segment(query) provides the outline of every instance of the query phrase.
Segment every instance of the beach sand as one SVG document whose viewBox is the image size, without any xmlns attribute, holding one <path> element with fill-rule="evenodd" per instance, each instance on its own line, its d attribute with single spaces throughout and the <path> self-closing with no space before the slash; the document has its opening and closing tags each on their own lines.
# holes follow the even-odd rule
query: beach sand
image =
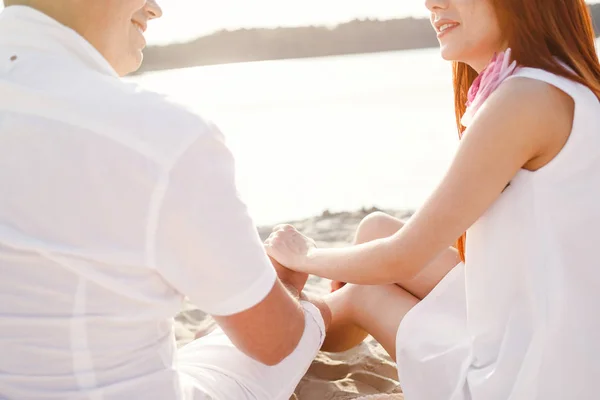
<svg viewBox="0 0 600 400">
<path fill-rule="evenodd" d="M 403 399 L 397 379 L 397 373 L 395 365 L 381 346 L 369 336 L 360 346 L 344 353 L 320 353 L 297 388 L 292 400 L 337 400 L 360 399 L 368 400 Z M 316 240 L 320 247 L 338 247 L 350 245 L 356 228 L 361 220 L 370 213 L 378 210 L 370 209 L 353 212 L 335 213 L 325 212 L 320 216 L 300 221 L 289 222 L 302 232 Z M 176 319 L 175 327 L 178 345 L 183 345 L 192 340 L 197 333 L 209 332 L 216 326 L 212 319 L 188 302 Z M 324 294 L 329 291 L 329 281 L 311 276 L 306 288 L 307 293 Z M 409 218 L 411 212 L 384 211 L 401 219 Z M 270 234 L 272 227 L 260 227 L 259 232 L 263 240 Z"/>
</svg>

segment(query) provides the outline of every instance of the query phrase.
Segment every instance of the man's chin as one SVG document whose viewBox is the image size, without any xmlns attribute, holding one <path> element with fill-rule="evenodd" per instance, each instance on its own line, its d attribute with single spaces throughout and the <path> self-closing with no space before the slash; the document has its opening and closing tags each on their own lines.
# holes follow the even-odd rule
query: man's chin
<svg viewBox="0 0 600 400">
<path fill-rule="evenodd" d="M 131 62 L 121 65 L 121 69 L 116 71 L 121 77 L 132 74 L 136 73 L 141 67 L 143 62 L 143 54 L 142 50 L 138 50 L 133 58 L 131 56 Z"/>
</svg>

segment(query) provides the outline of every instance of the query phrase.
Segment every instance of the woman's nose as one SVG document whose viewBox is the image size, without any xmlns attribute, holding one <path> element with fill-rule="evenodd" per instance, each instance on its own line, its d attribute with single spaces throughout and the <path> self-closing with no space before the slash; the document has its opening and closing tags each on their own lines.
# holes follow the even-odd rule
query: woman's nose
<svg viewBox="0 0 600 400">
<path fill-rule="evenodd" d="M 162 17 L 163 13 L 162 9 L 161 8 L 156 1 L 157 0 L 148 0 L 146 4 L 146 10 L 149 15 L 149 19 L 154 19 Z"/>
<path fill-rule="evenodd" d="M 432 12 L 439 10 L 447 9 L 449 6 L 449 2 L 452 0 L 425 0 L 425 5 L 428 10 Z"/>
</svg>

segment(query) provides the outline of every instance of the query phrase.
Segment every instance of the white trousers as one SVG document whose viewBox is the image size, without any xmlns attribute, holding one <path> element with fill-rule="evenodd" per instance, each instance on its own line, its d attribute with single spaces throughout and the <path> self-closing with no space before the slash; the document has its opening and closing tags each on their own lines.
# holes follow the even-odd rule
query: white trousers
<svg viewBox="0 0 600 400">
<path fill-rule="evenodd" d="M 252 359 L 237 349 L 220 329 L 181 348 L 178 352 L 178 367 L 184 400 L 289 400 L 295 389 L 316 356 L 325 338 L 325 326 L 320 311 L 313 304 L 302 301 L 302 306 L 305 312 L 305 331 L 297 347 L 292 354 L 276 366 L 267 366 Z"/>
</svg>

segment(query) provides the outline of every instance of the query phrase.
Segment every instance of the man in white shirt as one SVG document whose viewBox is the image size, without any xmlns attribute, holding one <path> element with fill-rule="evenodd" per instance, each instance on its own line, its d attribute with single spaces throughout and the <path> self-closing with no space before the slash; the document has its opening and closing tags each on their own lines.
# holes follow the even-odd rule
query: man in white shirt
<svg viewBox="0 0 600 400">
<path fill-rule="evenodd" d="M 121 81 L 120 77 L 139 68 L 145 43 L 143 35 L 149 21 L 162 15 L 154 0 L 5 0 L 6 8 L 0 16 L 0 266 L 0 398 L 26 400 L 49 399 L 92 399 L 97 400 L 176 399 L 287 400 L 322 344 L 330 315 L 323 302 L 299 300 L 306 277 L 278 267 L 279 278 L 266 255 L 253 223 L 235 190 L 233 160 L 217 127 L 160 96 Z M 172 319 L 179 309 L 184 296 L 215 317 L 221 329 L 178 350 L 175 346 Z"/>
</svg>

